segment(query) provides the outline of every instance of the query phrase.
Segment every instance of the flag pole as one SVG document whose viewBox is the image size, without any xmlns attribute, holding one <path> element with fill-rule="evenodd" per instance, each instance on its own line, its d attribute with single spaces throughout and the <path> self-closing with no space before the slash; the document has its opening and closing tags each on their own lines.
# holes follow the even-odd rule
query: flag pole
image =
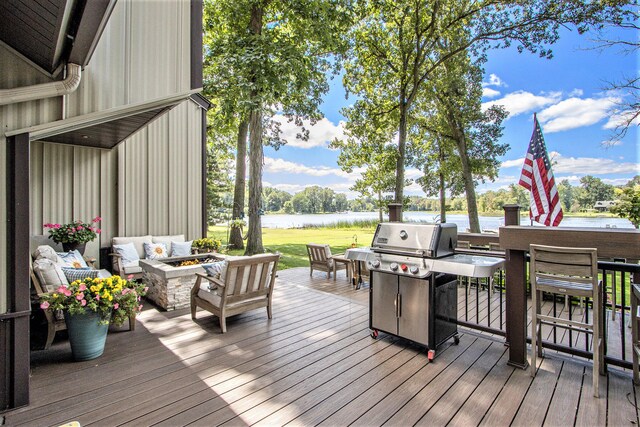
<svg viewBox="0 0 640 427">
<path fill-rule="evenodd" d="M 535 126 L 537 118 L 537 112 L 534 111 L 534 128 L 535 130 Z M 533 227 L 533 218 L 530 210 L 530 226 Z M 533 195 L 530 191 L 530 201 L 533 196 Z"/>
</svg>

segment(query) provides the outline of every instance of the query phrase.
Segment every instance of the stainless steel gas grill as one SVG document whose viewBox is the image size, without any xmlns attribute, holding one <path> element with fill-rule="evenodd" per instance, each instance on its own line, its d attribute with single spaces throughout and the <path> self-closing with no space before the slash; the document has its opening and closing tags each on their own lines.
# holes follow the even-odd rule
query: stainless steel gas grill
<svg viewBox="0 0 640 427">
<path fill-rule="evenodd" d="M 435 356 L 436 347 L 453 337 L 457 344 L 457 274 L 472 277 L 490 277 L 505 261 L 500 258 L 455 254 L 457 239 L 457 225 L 448 223 L 431 225 L 403 223 L 379 223 L 370 248 L 350 249 L 347 253 L 348 258 L 366 263 L 370 273 L 370 310 L 369 325 L 372 331 L 372 337 L 377 338 L 379 331 L 406 338 L 427 347 L 430 360 Z"/>
</svg>

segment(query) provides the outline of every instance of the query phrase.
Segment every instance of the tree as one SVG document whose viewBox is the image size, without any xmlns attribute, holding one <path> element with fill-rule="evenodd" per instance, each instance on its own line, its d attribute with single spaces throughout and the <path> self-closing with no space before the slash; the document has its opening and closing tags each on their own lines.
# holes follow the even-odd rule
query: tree
<svg viewBox="0 0 640 427">
<path fill-rule="evenodd" d="M 629 219 L 635 228 L 640 228 L 640 185 L 638 184 L 631 186 L 626 186 L 621 189 L 616 189 L 616 199 L 617 203 L 610 209 L 611 212 L 616 214 L 621 217 Z"/>
<path fill-rule="evenodd" d="M 271 118 L 277 111 L 300 125 L 303 119 L 314 121 L 322 117 L 318 109 L 322 94 L 328 91 L 327 79 L 331 71 L 336 72 L 338 64 L 335 56 L 341 54 L 343 41 L 340 36 L 349 23 L 350 11 L 349 0 L 284 0 L 276 2 L 268 0 L 208 0 L 208 7 L 224 11 L 217 15 L 231 25 L 222 28 L 227 37 L 220 37 L 221 46 L 216 46 L 214 55 L 219 63 L 226 67 L 225 75 L 229 77 L 229 84 L 237 88 L 227 107 L 237 115 L 248 120 L 249 148 L 249 169 L 248 238 L 245 254 L 263 253 L 261 221 L 260 215 L 263 211 L 262 198 L 262 178 L 263 144 L 267 143 L 277 147 L 287 142 L 282 139 L 279 127 Z M 214 23 L 207 27 L 211 31 L 218 31 Z M 301 137 L 307 135 L 303 129 Z"/>
<path fill-rule="evenodd" d="M 588 175 L 581 178 L 580 181 L 582 189 L 578 196 L 578 201 L 581 207 L 587 209 L 592 209 L 596 202 L 597 201 L 606 201 L 613 200 L 614 196 L 614 186 L 604 183 L 603 183 L 601 179 Z"/>
<path fill-rule="evenodd" d="M 573 209 L 574 204 L 577 200 L 577 192 L 575 186 L 574 188 L 566 178 L 558 184 L 557 188 L 562 206 L 565 211 L 569 212 Z"/>
<path fill-rule="evenodd" d="M 622 8 L 617 1 L 612 7 L 598 2 L 574 0 L 570 2 L 543 2 L 535 0 L 524 0 L 516 2 L 470 1 L 446 2 L 435 0 L 376 0 L 356 3 L 357 20 L 348 36 L 353 42 L 346 64 L 345 85 L 348 92 L 356 94 L 358 98 L 353 108 L 364 112 L 360 115 L 372 121 L 387 117 L 392 126 L 385 131 L 394 133 L 397 138 L 397 151 L 394 196 L 397 203 L 404 199 L 405 169 L 409 164 L 406 157 L 408 132 L 413 120 L 411 113 L 415 103 L 424 96 L 430 79 L 442 71 L 441 66 L 455 56 L 470 49 L 472 53 L 481 58 L 488 47 L 505 47 L 516 41 L 519 49 L 538 53 L 543 57 L 551 58 L 552 52 L 543 45 L 557 41 L 559 26 L 574 23 L 579 24 L 581 32 L 618 14 Z"/>
</svg>

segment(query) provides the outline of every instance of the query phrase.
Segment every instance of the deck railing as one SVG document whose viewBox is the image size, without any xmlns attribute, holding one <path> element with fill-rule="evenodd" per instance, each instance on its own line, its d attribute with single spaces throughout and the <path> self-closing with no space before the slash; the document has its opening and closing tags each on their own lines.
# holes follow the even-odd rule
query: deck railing
<svg viewBox="0 0 640 427">
<path fill-rule="evenodd" d="M 612 261 L 599 261 L 598 265 L 603 293 L 604 322 L 603 336 L 605 344 L 605 359 L 606 363 L 631 369 L 631 321 L 630 295 L 633 274 L 640 275 L 640 264 L 626 263 L 624 259 L 616 259 Z M 506 336 L 506 277 L 502 269 L 490 280 L 480 280 L 460 278 L 461 291 L 459 295 L 459 314 L 458 323 L 462 326 L 500 336 Z M 542 343 L 543 347 L 581 357 L 592 358 L 592 337 L 582 332 L 575 332 L 560 326 L 544 330 Z M 589 321 L 593 308 L 592 300 L 581 301 L 576 298 L 566 302 L 563 295 L 547 295 L 544 301 L 544 309 L 556 316 L 560 315 L 569 318 L 582 317 L 585 321 Z M 530 314 L 527 318 L 527 342 L 531 341 Z M 501 256 L 494 252 L 478 249 L 474 253 Z M 527 280 L 528 311 L 530 312 L 530 284 Z M 526 256 L 527 266 L 528 271 L 528 256 Z"/>
</svg>

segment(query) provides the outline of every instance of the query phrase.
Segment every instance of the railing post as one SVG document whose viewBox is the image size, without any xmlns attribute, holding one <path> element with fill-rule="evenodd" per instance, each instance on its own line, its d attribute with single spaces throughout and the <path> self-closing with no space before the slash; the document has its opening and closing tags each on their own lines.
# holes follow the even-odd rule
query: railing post
<svg viewBox="0 0 640 427">
<path fill-rule="evenodd" d="M 526 262 L 525 251 L 507 249 L 505 266 L 506 274 L 506 341 L 509 346 L 509 357 L 508 364 L 517 367 L 524 369 L 528 366 L 527 358 L 526 335 L 527 315 L 526 280 Z M 520 224 L 520 205 L 504 205 L 505 226 Z"/>
</svg>

